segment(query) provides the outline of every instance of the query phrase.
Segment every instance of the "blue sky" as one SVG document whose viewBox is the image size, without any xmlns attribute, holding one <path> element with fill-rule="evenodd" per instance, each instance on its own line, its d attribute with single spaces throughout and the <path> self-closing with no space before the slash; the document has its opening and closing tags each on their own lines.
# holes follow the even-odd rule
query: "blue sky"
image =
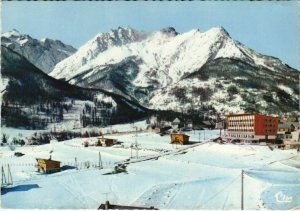
<svg viewBox="0 0 300 211">
<path fill-rule="evenodd" d="M 146 31 L 154 31 L 168 26 L 172 26 L 180 33 L 184 32 L 197 28 L 204 31 L 217 26 L 223 26 L 229 33 L 231 37 L 241 42 L 247 46 L 261 53 L 277 57 L 294 68 L 300 69 L 300 40 L 299 17 L 299 3 L 295 1 L 274 2 L 232 2 L 201 1 L 183 2 L 147 2 L 143 1 L 139 2 L 88 2 L 90 1 L 80 2 L 69 1 L 61 2 L 30 2 L 4 1 L 2 4 L 2 31 L 5 32 L 14 28 L 18 30 L 22 33 L 28 34 L 37 39 L 46 37 L 61 40 L 66 43 L 78 48 L 94 36 L 99 32 L 106 32 L 119 26 L 129 26 L 136 29 Z"/>
</svg>

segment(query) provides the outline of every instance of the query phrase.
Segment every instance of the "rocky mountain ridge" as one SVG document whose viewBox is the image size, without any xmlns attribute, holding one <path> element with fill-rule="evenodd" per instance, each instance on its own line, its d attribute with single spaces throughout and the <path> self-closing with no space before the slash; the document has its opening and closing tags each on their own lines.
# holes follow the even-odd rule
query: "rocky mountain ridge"
<svg viewBox="0 0 300 211">
<path fill-rule="evenodd" d="M 204 106 L 213 108 L 222 113 L 235 112 L 258 111 L 272 113 L 294 111 L 298 108 L 299 87 L 296 80 L 299 76 L 299 72 L 285 64 L 277 58 L 260 54 L 233 39 L 225 29 L 221 27 L 213 28 L 205 32 L 196 29 L 180 34 L 172 26 L 158 31 L 147 33 L 128 28 L 119 28 L 107 33 L 101 33 L 82 47 L 73 55 L 59 63 L 49 75 L 56 78 L 65 80 L 72 84 L 84 87 L 94 87 L 101 88 L 115 92 L 142 104 L 147 107 L 155 109 L 169 109 L 178 111 L 183 110 L 198 109 Z M 282 94 L 288 96 L 288 100 L 281 98 Z M 209 73 L 207 69 L 213 69 Z"/>
<path fill-rule="evenodd" d="M 67 45 L 62 42 L 58 40 L 54 40 L 46 38 L 39 40 L 35 39 L 28 35 L 22 34 L 14 28 L 13 30 L 5 33 L 1 34 L 1 44 L 24 56 L 29 61 L 37 67 L 47 73 L 51 72 L 56 64 L 76 52 L 76 49 L 70 45 Z"/>
</svg>

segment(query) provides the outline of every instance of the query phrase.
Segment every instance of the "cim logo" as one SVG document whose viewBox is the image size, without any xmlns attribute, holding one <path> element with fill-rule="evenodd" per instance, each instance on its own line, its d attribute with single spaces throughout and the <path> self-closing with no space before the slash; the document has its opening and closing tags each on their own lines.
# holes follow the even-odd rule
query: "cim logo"
<svg viewBox="0 0 300 211">
<path fill-rule="evenodd" d="M 288 203 L 292 202 L 293 198 L 292 196 L 288 196 L 283 193 L 280 191 L 281 192 L 277 192 L 275 195 L 276 201 L 282 203 Z"/>
</svg>

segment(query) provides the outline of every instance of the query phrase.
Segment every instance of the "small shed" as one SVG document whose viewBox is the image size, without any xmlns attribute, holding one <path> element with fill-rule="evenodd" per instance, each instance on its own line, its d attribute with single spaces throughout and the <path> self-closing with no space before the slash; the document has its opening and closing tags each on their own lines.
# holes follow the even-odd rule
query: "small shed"
<svg viewBox="0 0 300 211">
<path fill-rule="evenodd" d="M 174 133 L 170 135 L 171 137 L 171 141 L 172 145 L 174 143 L 178 143 L 183 145 L 189 143 L 189 137 L 188 135 L 176 133 L 176 134 Z"/>
<path fill-rule="evenodd" d="M 36 167 L 38 168 L 38 172 L 42 172 L 47 174 L 48 173 L 52 173 L 60 171 L 60 164 L 61 162 L 59 161 L 51 160 L 51 156 L 50 159 L 47 159 L 37 158 L 36 157 L 37 163 Z"/>
<path fill-rule="evenodd" d="M 115 144 L 116 142 L 116 140 L 115 139 L 105 138 L 102 136 L 103 137 L 99 137 L 98 140 L 97 145 L 100 146 L 111 146 Z"/>
</svg>

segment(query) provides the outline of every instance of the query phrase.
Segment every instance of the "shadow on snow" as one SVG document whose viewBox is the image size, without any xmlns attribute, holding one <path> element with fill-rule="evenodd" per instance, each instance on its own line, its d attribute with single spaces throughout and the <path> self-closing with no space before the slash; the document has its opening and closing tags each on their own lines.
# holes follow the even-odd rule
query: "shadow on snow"
<svg viewBox="0 0 300 211">
<path fill-rule="evenodd" d="M 30 189 L 40 188 L 39 185 L 35 184 L 28 184 L 24 185 L 19 185 L 12 187 L 7 187 L 2 189 L 1 191 L 1 195 L 5 195 L 6 193 L 13 192 L 22 192 L 32 190 Z"/>
</svg>

